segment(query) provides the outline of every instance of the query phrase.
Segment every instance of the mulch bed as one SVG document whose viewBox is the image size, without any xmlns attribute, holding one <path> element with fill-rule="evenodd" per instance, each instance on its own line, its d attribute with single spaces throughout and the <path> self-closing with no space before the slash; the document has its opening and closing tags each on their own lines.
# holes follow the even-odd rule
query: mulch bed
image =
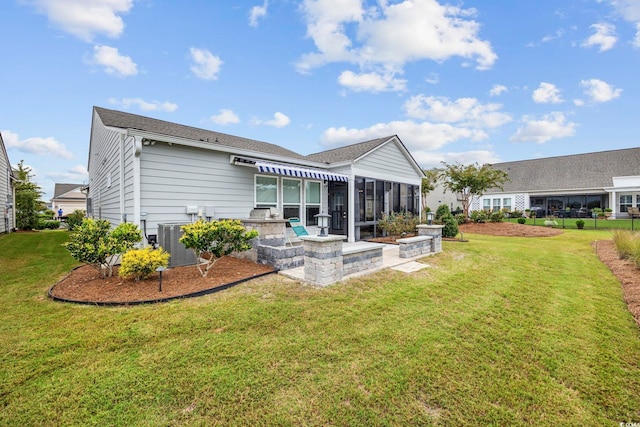
<svg viewBox="0 0 640 427">
<path fill-rule="evenodd" d="M 118 276 L 118 268 L 114 267 L 113 277 L 101 278 L 97 269 L 87 265 L 77 268 L 50 289 L 49 293 L 52 298 L 65 301 L 91 303 L 107 305 L 112 304 L 131 304 L 145 302 L 155 302 L 180 297 L 200 295 L 218 290 L 225 289 L 230 285 L 275 272 L 274 267 L 232 257 L 224 257 L 217 261 L 209 272 L 207 277 L 202 278 L 195 265 L 175 267 L 164 271 L 162 275 L 162 292 L 159 292 L 159 273 L 155 273 L 143 281 L 125 280 Z"/>
</svg>

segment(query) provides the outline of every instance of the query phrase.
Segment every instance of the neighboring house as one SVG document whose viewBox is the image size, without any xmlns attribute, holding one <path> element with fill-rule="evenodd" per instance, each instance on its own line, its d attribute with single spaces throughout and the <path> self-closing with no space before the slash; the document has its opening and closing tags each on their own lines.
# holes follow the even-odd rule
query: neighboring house
<svg viewBox="0 0 640 427">
<path fill-rule="evenodd" d="M 55 183 L 54 195 L 51 201 L 51 208 L 55 213 L 56 219 L 59 215 L 58 213 L 61 208 L 62 210 L 62 217 L 65 217 L 77 210 L 86 210 L 86 194 L 83 190 L 84 184 L 77 184 Z"/>
<path fill-rule="evenodd" d="M 314 233 L 317 213 L 331 214 L 329 233 L 347 235 L 349 242 L 379 235 L 376 223 L 384 212 L 399 211 L 419 212 L 422 170 L 397 136 L 391 136 L 305 156 L 276 145 L 94 106 L 93 112 L 88 167 L 90 178 L 87 203 L 88 216 L 107 219 L 114 225 L 125 221 L 140 224 L 147 234 L 156 234 L 159 224 L 192 222 L 199 217 L 219 219 L 247 219 L 254 208 L 274 208 L 282 219 L 297 217 Z"/>
<path fill-rule="evenodd" d="M 506 172 L 511 180 L 504 184 L 504 190 L 493 189 L 472 201 L 471 210 L 487 210 L 494 211 L 505 209 L 510 211 L 530 209 L 536 211 L 539 216 L 553 215 L 558 216 L 585 217 L 590 216 L 592 208 L 612 208 L 612 218 L 628 218 L 627 207 L 640 207 L 640 148 L 631 148 L 618 150 L 500 163 L 492 164 L 493 168 Z M 451 202 L 451 194 L 443 194 L 437 190 L 427 197 L 431 200 L 440 197 L 445 197 Z"/>
<path fill-rule="evenodd" d="M 8 233 L 16 228 L 15 207 L 15 178 L 1 134 L 0 135 L 0 209 L 2 209 L 3 214 L 0 220 L 0 233 Z"/>
</svg>

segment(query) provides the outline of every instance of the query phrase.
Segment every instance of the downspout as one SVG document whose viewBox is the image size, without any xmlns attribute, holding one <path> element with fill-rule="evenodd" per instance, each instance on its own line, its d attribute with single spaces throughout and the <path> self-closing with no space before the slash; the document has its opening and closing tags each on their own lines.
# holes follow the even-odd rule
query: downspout
<svg viewBox="0 0 640 427">
<path fill-rule="evenodd" d="M 120 185 L 119 186 L 120 206 L 121 222 L 127 222 L 127 216 L 125 210 L 124 182 L 124 167 L 125 163 L 124 156 L 126 135 L 123 132 L 120 136 L 120 147 L 119 145 L 120 153 L 119 178 Z"/>
<path fill-rule="evenodd" d="M 133 168 L 133 217 L 132 222 L 138 225 L 142 224 L 140 215 L 141 211 L 141 166 L 140 158 L 142 150 L 142 137 L 138 136 L 133 136 L 133 146 L 134 156 L 132 160 Z"/>
</svg>

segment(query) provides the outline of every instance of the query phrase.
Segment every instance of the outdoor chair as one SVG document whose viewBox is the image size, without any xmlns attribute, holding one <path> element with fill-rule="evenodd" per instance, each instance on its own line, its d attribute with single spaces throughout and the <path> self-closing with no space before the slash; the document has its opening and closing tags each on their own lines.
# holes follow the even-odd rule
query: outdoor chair
<svg viewBox="0 0 640 427">
<path fill-rule="evenodd" d="M 306 229 L 302 224 L 299 218 L 295 217 L 293 217 L 288 220 L 292 230 L 295 233 L 296 237 L 306 236 L 310 235 L 309 234 Z M 291 240 L 287 237 L 289 241 L 289 244 L 292 245 L 292 244 Z"/>
</svg>

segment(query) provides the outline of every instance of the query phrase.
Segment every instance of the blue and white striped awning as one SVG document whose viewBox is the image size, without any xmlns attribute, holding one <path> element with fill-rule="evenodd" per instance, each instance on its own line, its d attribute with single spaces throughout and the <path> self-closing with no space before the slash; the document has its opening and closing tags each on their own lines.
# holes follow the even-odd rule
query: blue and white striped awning
<svg viewBox="0 0 640 427">
<path fill-rule="evenodd" d="M 320 169 L 314 169 L 276 163 L 260 161 L 255 161 L 255 165 L 259 170 L 260 172 L 267 173 L 271 173 L 295 177 L 304 178 L 319 179 L 331 181 L 337 181 L 348 182 L 348 176 L 344 174 L 335 173 Z"/>
</svg>

